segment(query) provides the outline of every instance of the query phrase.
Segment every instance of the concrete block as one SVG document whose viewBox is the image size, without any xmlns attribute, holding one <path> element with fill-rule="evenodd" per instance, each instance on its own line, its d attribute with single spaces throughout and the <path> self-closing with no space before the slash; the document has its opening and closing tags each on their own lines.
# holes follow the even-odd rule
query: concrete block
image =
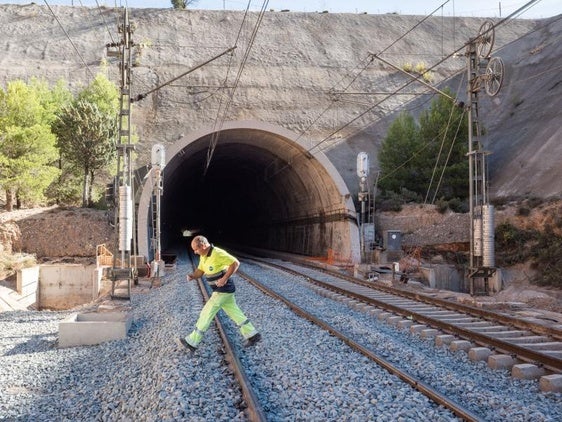
<svg viewBox="0 0 562 422">
<path fill-rule="evenodd" d="M 363 311 L 366 305 L 365 303 L 357 301 L 355 301 L 350 303 L 350 307 L 358 311 Z"/>
<path fill-rule="evenodd" d="M 392 316 L 388 318 L 387 317 L 386 323 L 387 321 L 387 324 L 395 326 L 399 323 L 398 322 L 402 321 L 402 317 L 400 316 Z"/>
<path fill-rule="evenodd" d="M 535 379 L 540 377 L 545 374 L 545 370 L 533 364 L 518 364 L 513 366 L 512 371 L 512 377 L 519 379 Z"/>
<path fill-rule="evenodd" d="M 59 336 L 58 347 L 62 348 L 76 346 L 93 345 L 108 341 L 125 338 L 132 323 L 132 319 L 128 313 L 122 312 L 104 312 L 102 313 L 94 313 L 74 314 L 59 323 Z"/>
<path fill-rule="evenodd" d="M 16 281 L 16 289 L 18 293 L 23 296 L 34 295 L 36 294 L 38 284 L 39 280 L 39 266 L 34 266 L 32 267 L 24 268 L 17 270 Z"/>
<path fill-rule="evenodd" d="M 369 313 L 372 308 L 372 306 L 368 304 L 363 303 L 359 308 L 361 311 L 367 313 L 368 311 Z"/>
<path fill-rule="evenodd" d="M 373 308 L 369 310 L 369 314 L 373 316 L 377 316 L 379 314 L 383 312 L 382 309 L 374 307 Z"/>
<path fill-rule="evenodd" d="M 413 324 L 414 326 L 414 322 L 410 320 L 400 320 L 397 325 L 399 329 L 409 329 Z"/>
<path fill-rule="evenodd" d="M 539 382 L 540 386 L 540 390 L 544 392 L 553 392 L 562 393 L 562 374 L 554 374 L 550 375 L 546 375 L 541 377 Z"/>
<path fill-rule="evenodd" d="M 473 361 L 480 361 L 487 360 L 488 358 L 492 353 L 492 352 L 489 348 L 483 347 L 474 347 L 470 349 L 469 348 L 468 355 L 469 359 Z"/>
<path fill-rule="evenodd" d="M 456 340 L 451 342 L 450 347 L 449 347 L 452 352 L 461 351 L 463 351 L 468 352 L 473 346 L 471 342 L 464 340 Z"/>
<path fill-rule="evenodd" d="M 410 332 L 415 334 L 419 333 L 425 329 L 429 328 L 425 325 L 417 324 L 418 325 L 413 325 L 409 327 Z"/>
<path fill-rule="evenodd" d="M 421 338 L 426 339 L 431 339 L 436 337 L 440 332 L 439 330 L 435 329 L 425 329 L 420 332 L 420 334 Z"/>
<path fill-rule="evenodd" d="M 511 370 L 513 366 L 517 363 L 517 360 L 510 355 L 500 354 L 497 354 L 488 356 L 488 365 L 491 369 L 498 370 L 503 370 L 507 369 Z"/>
<path fill-rule="evenodd" d="M 435 338 L 435 342 L 436 346 L 441 347 L 445 345 L 450 345 L 456 338 L 455 336 L 446 334 L 442 334 L 444 335 L 437 335 Z"/>
<path fill-rule="evenodd" d="M 383 312 L 378 315 L 378 319 L 382 321 L 385 320 L 390 317 L 394 315 L 392 313 L 384 312 Z"/>
</svg>

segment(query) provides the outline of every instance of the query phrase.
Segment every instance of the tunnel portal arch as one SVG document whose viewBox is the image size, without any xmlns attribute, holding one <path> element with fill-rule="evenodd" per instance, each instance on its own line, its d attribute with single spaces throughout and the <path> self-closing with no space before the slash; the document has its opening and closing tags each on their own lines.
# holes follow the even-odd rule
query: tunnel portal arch
<svg viewBox="0 0 562 422">
<path fill-rule="evenodd" d="M 337 259 L 348 262 L 359 262 L 359 233 L 356 213 L 351 196 L 341 176 L 322 152 L 312 153 L 295 134 L 281 127 L 254 121 L 225 122 L 218 131 L 212 128 L 204 129 L 188 134 L 166 148 L 166 165 L 163 172 L 163 194 L 161 200 L 161 243 L 163 252 L 187 247 L 183 234 L 186 229 L 198 230 L 217 243 L 226 242 L 312 256 L 325 257 L 332 251 Z M 153 174 L 150 170 L 141 189 L 137 220 L 137 234 L 139 253 L 151 260 L 151 237 Z M 216 146 L 211 155 L 209 147 L 215 139 Z"/>
</svg>

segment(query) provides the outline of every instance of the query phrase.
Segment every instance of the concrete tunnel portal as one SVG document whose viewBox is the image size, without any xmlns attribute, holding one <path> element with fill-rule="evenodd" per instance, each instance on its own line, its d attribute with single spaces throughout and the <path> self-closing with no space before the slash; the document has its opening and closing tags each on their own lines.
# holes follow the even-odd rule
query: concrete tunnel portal
<svg viewBox="0 0 562 422">
<path fill-rule="evenodd" d="M 186 230 L 196 231 L 207 236 L 215 244 L 227 243 L 293 253 L 316 257 L 326 257 L 332 252 L 336 259 L 345 262 L 360 262 L 359 232 L 356 213 L 351 196 L 341 176 L 322 152 L 311 152 L 295 134 L 283 128 L 259 122 L 226 122 L 218 132 L 210 128 L 191 133 L 166 148 L 166 165 L 163 172 L 163 193 L 161 199 L 161 251 L 181 253 L 178 249 L 189 246 L 184 236 Z M 151 169 L 140 191 L 137 232 L 139 254 L 153 260 L 151 240 L 152 234 L 152 215 L 154 176 Z"/>
</svg>

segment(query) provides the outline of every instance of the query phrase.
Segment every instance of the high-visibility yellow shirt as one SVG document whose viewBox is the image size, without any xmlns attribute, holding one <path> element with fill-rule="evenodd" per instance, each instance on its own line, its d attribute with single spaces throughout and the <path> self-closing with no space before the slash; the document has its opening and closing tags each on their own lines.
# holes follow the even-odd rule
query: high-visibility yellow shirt
<svg viewBox="0 0 562 422">
<path fill-rule="evenodd" d="M 230 265 L 235 262 L 239 262 L 238 259 L 223 249 L 211 245 L 211 246 L 206 256 L 200 256 L 198 267 L 205 275 L 213 291 L 228 293 L 234 293 L 235 289 L 234 283 L 230 277 L 225 286 L 217 287 L 214 283 L 215 281 L 222 277 Z"/>
</svg>

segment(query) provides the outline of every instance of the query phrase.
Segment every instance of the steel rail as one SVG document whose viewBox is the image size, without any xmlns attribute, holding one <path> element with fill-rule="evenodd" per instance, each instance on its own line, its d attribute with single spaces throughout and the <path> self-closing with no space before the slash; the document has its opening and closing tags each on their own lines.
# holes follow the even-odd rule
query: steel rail
<svg viewBox="0 0 562 422">
<path fill-rule="evenodd" d="M 562 341 L 562 329 L 554 327 L 548 327 L 518 318 L 489 310 L 478 308 L 468 305 L 426 295 L 422 293 L 409 291 L 397 288 L 376 284 L 343 274 L 312 266 L 309 266 L 312 268 L 343 279 L 358 284 L 388 293 L 401 296 L 409 299 L 469 314 L 478 317 L 488 319 L 521 329 L 530 331 L 537 334 L 546 335 Z"/>
<path fill-rule="evenodd" d="M 267 418 L 260 404 L 259 399 L 255 393 L 248 378 L 227 334 L 221 321 L 221 317 L 217 314 L 215 317 L 215 322 L 224 346 L 225 352 L 225 358 L 230 365 L 240 386 L 244 400 L 247 406 L 245 410 L 249 421 L 254 422 L 266 422 Z M 209 293 L 210 287 L 199 277 L 198 284 L 205 301 L 208 301 L 210 297 Z"/>
<path fill-rule="evenodd" d="M 312 283 L 341 294 L 346 295 L 381 308 L 386 309 L 395 313 L 438 328 L 445 332 L 450 333 L 484 346 L 491 346 L 493 350 L 508 354 L 515 355 L 524 361 L 536 364 L 557 373 L 562 373 L 562 359 L 539 352 L 483 334 L 448 323 L 399 306 L 346 289 L 320 280 L 314 279 L 293 269 L 287 268 L 281 265 L 255 259 L 265 264 L 305 278 Z M 394 289 L 384 288 L 364 282 L 359 283 L 357 279 L 348 277 L 337 273 L 330 273 L 335 277 L 341 278 L 350 283 L 359 285 L 394 295 L 398 294 Z M 425 297 L 424 301 L 435 306 L 446 306 L 439 303 L 446 302 L 447 307 L 464 313 L 466 308 L 453 306 L 451 302 L 441 300 L 433 302 L 433 298 Z M 421 294 L 408 295 L 408 298 L 419 302 Z M 493 316 L 489 317 L 495 320 L 495 313 L 485 312 Z M 467 307 L 474 311 L 477 308 Z"/>
<path fill-rule="evenodd" d="M 264 293 L 282 302 L 286 305 L 296 314 L 306 319 L 322 328 L 341 340 L 353 349 L 357 351 L 373 361 L 390 373 L 397 376 L 402 380 L 429 398 L 436 403 L 443 406 L 451 411 L 457 416 L 467 421 L 483 421 L 483 419 L 469 410 L 435 390 L 430 386 L 422 381 L 402 370 L 364 346 L 350 338 L 324 321 L 316 317 L 278 293 L 268 288 L 258 281 L 241 271 L 236 272 L 242 277 L 255 287 Z"/>
</svg>

